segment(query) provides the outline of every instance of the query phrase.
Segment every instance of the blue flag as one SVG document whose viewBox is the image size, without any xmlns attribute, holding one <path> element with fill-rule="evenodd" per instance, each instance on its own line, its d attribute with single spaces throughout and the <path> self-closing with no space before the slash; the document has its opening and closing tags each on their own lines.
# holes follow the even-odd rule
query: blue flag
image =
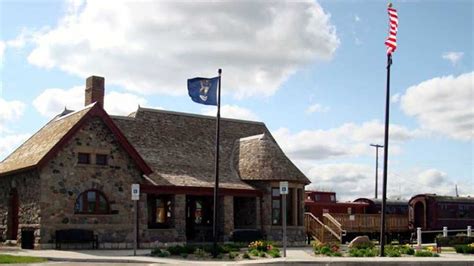
<svg viewBox="0 0 474 266">
<path fill-rule="evenodd" d="M 201 104 L 210 105 L 217 105 L 217 92 L 219 77 L 211 78 L 201 78 L 197 77 L 199 78 L 188 79 L 188 91 L 189 95 L 193 101 Z"/>
</svg>

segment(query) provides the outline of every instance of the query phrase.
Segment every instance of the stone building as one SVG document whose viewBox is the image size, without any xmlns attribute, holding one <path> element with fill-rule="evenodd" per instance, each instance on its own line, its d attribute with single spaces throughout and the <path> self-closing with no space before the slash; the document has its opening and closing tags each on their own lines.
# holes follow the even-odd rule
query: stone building
<svg viewBox="0 0 474 266">
<path fill-rule="evenodd" d="M 140 183 L 141 192 L 138 207 L 138 239 L 140 247 L 146 248 L 163 243 L 206 242 L 212 239 L 213 191 L 214 179 L 215 118 L 211 117 L 144 108 L 140 108 L 128 116 L 110 116 L 103 108 L 104 78 L 93 76 L 86 80 L 85 108 L 75 111 L 66 110 L 54 118 L 0 163 L 0 240 L 21 240 L 21 231 L 34 231 L 35 246 L 41 248 L 52 248 L 56 229 L 89 229 L 98 234 L 100 248 L 131 248 L 133 243 L 135 214 L 131 197 L 131 184 Z M 288 241 L 294 245 L 304 244 L 303 214 L 304 210 L 304 186 L 310 182 L 281 150 L 264 123 L 221 118 L 219 213 L 218 228 L 221 241 L 227 241 L 233 229 L 260 229 L 268 240 L 280 241 L 282 237 L 282 212 L 279 181 L 288 181 L 290 186 L 287 205 Z"/>
</svg>

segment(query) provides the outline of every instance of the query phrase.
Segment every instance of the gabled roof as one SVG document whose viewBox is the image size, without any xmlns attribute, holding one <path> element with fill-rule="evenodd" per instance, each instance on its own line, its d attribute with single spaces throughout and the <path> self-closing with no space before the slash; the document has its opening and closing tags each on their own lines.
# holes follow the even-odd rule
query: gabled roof
<svg viewBox="0 0 474 266">
<path fill-rule="evenodd" d="M 293 181 L 307 184 L 311 183 L 304 174 L 291 162 L 273 139 L 266 133 L 263 134 L 244 138 L 236 140 L 236 145 L 234 146 L 233 157 L 234 166 L 242 180 L 264 180 L 287 181 Z"/>
<path fill-rule="evenodd" d="M 90 117 L 100 117 L 107 126 L 117 138 L 119 142 L 137 164 L 139 168 L 145 174 L 152 172 L 145 162 L 118 129 L 105 111 L 98 104 L 91 104 L 80 110 L 68 113 L 63 113 L 54 118 L 43 127 L 0 163 L 0 176 L 9 174 L 42 166 L 46 162 L 55 155 L 58 150 L 63 147 L 66 143 L 81 127 Z"/>
<path fill-rule="evenodd" d="M 128 117 L 118 116 L 111 117 L 127 138 L 151 167 L 154 172 L 149 176 L 157 185 L 168 186 L 214 187 L 215 117 L 204 116 L 144 108 L 140 108 Z M 255 189 L 240 178 L 234 166 L 233 157 L 234 147 L 239 139 L 260 134 L 264 134 L 273 140 L 270 133 L 264 123 L 258 122 L 221 118 L 219 186 L 223 188 L 236 189 Z M 284 166 L 296 168 L 292 163 Z M 290 171 L 300 171 L 294 169 Z"/>
</svg>

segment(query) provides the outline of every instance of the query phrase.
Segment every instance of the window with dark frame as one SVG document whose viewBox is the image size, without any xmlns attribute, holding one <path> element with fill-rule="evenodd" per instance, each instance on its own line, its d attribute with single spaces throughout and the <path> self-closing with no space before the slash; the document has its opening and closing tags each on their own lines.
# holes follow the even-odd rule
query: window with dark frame
<svg viewBox="0 0 474 266">
<path fill-rule="evenodd" d="M 78 153 L 78 163 L 81 164 L 90 164 L 90 154 L 88 153 Z"/>
<path fill-rule="evenodd" d="M 107 165 L 108 163 L 108 156 L 105 154 L 96 154 L 96 165 Z"/>
<path fill-rule="evenodd" d="M 97 190 L 88 190 L 81 193 L 76 200 L 74 212 L 77 214 L 109 214 L 109 204 L 107 199 L 103 193 Z"/>
<path fill-rule="evenodd" d="M 272 188 L 272 225 L 281 225 L 281 197 L 279 188 L 274 188 L 276 187 Z"/>
<path fill-rule="evenodd" d="M 152 229 L 167 228 L 172 227 L 172 195 L 150 195 L 147 200 L 148 200 L 149 214 L 148 224 L 148 228 Z"/>
</svg>

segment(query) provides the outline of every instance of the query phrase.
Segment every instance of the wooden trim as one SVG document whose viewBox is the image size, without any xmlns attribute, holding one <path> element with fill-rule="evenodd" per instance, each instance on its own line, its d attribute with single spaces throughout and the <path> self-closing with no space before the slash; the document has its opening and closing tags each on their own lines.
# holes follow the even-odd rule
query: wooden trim
<svg viewBox="0 0 474 266">
<path fill-rule="evenodd" d="M 183 194 L 201 196 L 208 196 L 213 195 L 214 188 L 210 187 L 181 186 L 167 186 L 163 185 L 161 186 L 157 186 L 145 184 L 141 184 L 140 187 L 142 193 L 153 194 Z M 262 192 L 258 190 L 236 189 L 223 188 L 219 188 L 219 194 L 227 196 L 243 196 L 254 197 L 261 196 Z"/>
</svg>

